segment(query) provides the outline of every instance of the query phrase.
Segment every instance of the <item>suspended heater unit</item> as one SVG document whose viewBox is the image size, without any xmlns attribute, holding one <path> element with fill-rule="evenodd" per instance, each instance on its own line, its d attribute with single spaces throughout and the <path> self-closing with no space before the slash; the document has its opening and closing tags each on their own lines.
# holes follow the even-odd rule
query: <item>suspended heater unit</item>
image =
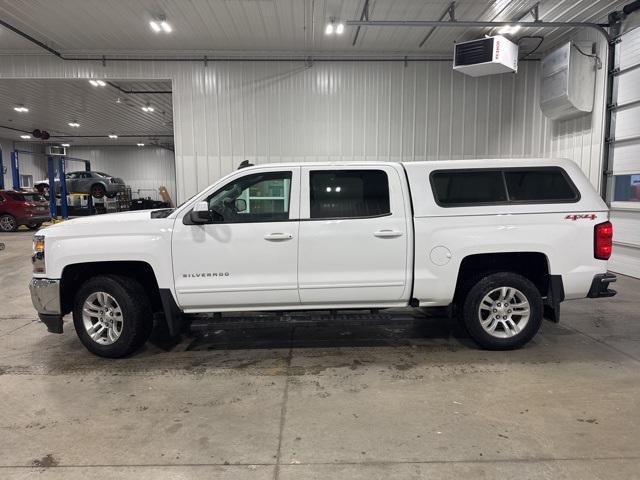
<svg viewBox="0 0 640 480">
<path fill-rule="evenodd" d="M 481 76 L 506 73 L 517 72 L 518 60 L 518 46 L 514 43 L 502 36 L 494 36 L 455 44 L 454 49 L 454 58 L 453 69 L 465 74 L 476 77 Z"/>
</svg>

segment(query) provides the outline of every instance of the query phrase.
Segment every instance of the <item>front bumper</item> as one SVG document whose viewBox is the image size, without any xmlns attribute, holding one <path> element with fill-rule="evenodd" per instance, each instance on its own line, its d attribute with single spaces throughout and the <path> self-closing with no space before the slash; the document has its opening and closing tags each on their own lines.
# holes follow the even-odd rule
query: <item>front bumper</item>
<svg viewBox="0 0 640 480">
<path fill-rule="evenodd" d="M 49 332 L 54 333 L 62 333 L 62 317 L 60 301 L 60 280 L 41 278 L 33 278 L 29 285 L 30 292 L 33 305 L 37 312 L 41 321 L 46 324 Z"/>
<path fill-rule="evenodd" d="M 617 279 L 616 275 L 610 273 L 601 274 L 595 275 L 593 280 L 589 291 L 586 297 L 590 298 L 611 297 L 617 294 L 617 291 L 608 288 L 609 284 L 615 282 Z"/>
</svg>

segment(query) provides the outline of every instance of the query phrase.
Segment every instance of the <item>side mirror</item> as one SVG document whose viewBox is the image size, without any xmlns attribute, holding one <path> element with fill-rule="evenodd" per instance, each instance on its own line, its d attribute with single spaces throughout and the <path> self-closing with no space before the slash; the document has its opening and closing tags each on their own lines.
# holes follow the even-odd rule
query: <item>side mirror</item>
<svg viewBox="0 0 640 480">
<path fill-rule="evenodd" d="M 242 212 L 246 210 L 247 208 L 247 204 L 246 200 L 239 198 L 235 200 L 234 204 L 236 212 Z"/>
<path fill-rule="evenodd" d="M 203 201 L 195 204 L 194 208 L 189 214 L 190 219 L 193 224 L 204 224 L 212 222 L 212 218 L 207 201 Z"/>
</svg>

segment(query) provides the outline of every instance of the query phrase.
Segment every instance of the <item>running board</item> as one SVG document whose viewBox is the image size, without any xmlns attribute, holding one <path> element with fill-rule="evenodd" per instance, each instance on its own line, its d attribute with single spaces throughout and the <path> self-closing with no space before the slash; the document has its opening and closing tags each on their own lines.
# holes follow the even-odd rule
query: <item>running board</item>
<svg viewBox="0 0 640 480">
<path fill-rule="evenodd" d="M 237 313 L 206 315 L 201 314 L 193 315 L 190 327 L 191 331 L 206 331 L 222 329 L 230 327 L 237 328 L 255 328 L 274 327 L 286 325 L 322 326 L 357 325 L 383 325 L 400 321 L 415 321 L 418 317 L 414 316 L 409 312 L 373 313 L 336 311 L 332 313 L 327 311 L 309 312 L 290 312 Z"/>
</svg>

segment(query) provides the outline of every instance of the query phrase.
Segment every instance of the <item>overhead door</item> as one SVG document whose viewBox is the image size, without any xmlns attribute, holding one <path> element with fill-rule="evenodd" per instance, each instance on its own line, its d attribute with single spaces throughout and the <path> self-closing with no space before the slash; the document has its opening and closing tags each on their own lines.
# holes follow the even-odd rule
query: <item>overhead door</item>
<svg viewBox="0 0 640 480">
<path fill-rule="evenodd" d="M 614 252 L 609 265 L 612 271 L 640 278 L 640 27 L 623 34 L 616 50 L 616 61 L 619 72 L 614 79 L 614 101 L 616 105 L 612 118 L 613 144 L 611 148 L 610 166 L 613 172 L 613 179 L 610 197 L 612 212 L 611 216 L 614 224 Z"/>
</svg>

